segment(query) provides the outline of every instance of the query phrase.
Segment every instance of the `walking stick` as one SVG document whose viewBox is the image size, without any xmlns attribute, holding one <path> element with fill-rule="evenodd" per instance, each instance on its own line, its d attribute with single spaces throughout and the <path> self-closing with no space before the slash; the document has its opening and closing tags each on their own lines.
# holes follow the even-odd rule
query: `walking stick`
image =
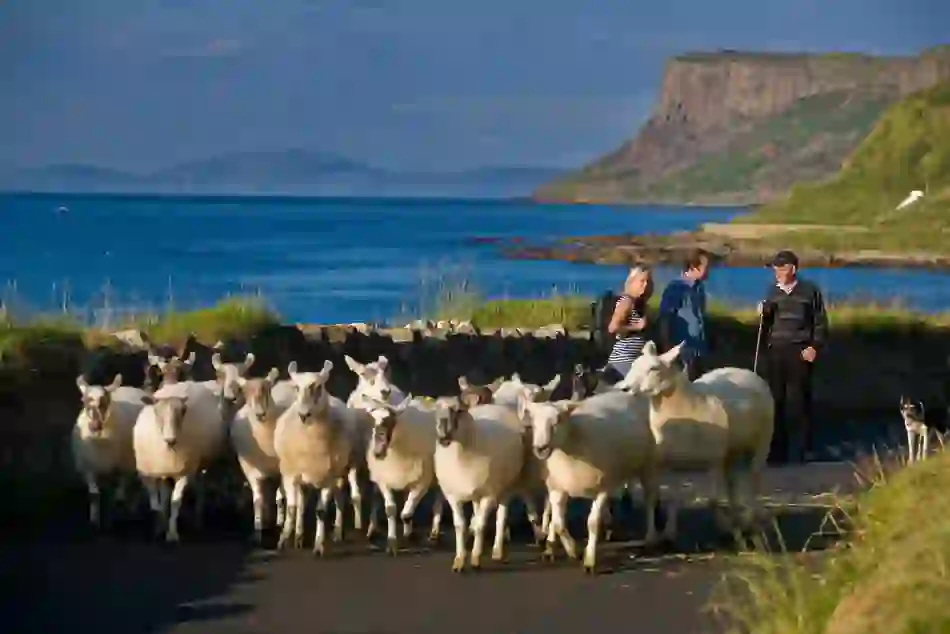
<svg viewBox="0 0 950 634">
<path fill-rule="evenodd" d="M 757 337 L 756 342 L 753 365 L 753 372 L 757 374 L 757 367 L 759 359 L 764 317 L 764 311 L 759 314 Z"/>
</svg>

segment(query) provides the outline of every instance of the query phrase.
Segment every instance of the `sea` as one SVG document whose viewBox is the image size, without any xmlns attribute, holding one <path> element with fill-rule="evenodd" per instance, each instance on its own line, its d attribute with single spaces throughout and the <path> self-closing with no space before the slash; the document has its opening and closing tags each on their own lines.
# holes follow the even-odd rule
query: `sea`
<svg viewBox="0 0 950 634">
<path fill-rule="evenodd" d="M 520 239 L 534 244 L 569 236 L 672 232 L 692 229 L 705 222 L 723 222 L 745 210 L 733 208 L 692 208 L 538 204 L 524 200 L 408 198 L 309 198 L 246 196 L 197 197 L 57 194 L 0 194 L 0 299 L 10 315 L 27 315 L 65 311 L 105 326 L 131 314 L 203 307 L 234 295 L 260 295 L 290 323 L 400 323 L 429 313 L 445 293 L 473 292 L 487 298 L 540 298 L 569 293 L 593 295 L 621 287 L 626 267 L 550 261 L 514 261 L 501 256 L 498 240 Z M 950 310 L 950 274 L 919 270 L 857 268 L 804 270 L 803 274 L 819 283 L 830 302 L 852 300 L 898 302 L 925 312 Z M 772 279 L 767 268 L 714 268 L 707 285 L 711 298 L 748 306 L 760 299 Z M 672 267 L 657 270 L 659 284 L 678 274 Z"/>
</svg>

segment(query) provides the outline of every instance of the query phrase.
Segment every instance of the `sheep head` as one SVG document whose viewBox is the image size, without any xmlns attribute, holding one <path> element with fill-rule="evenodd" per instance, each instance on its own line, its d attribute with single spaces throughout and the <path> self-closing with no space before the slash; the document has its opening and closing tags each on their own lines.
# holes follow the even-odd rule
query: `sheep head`
<svg viewBox="0 0 950 634">
<path fill-rule="evenodd" d="M 188 408 L 186 396 L 164 396 L 157 398 L 152 395 L 146 395 L 141 398 L 143 403 L 153 408 L 155 420 L 159 427 L 163 439 L 169 449 L 174 449 L 178 441 L 185 416 Z"/>
<path fill-rule="evenodd" d="M 272 368 L 266 377 L 261 378 L 247 379 L 240 375 L 236 380 L 244 397 L 246 405 L 258 421 L 263 421 L 274 404 L 272 393 L 273 387 L 279 377 L 279 372 L 278 368 Z"/>
<path fill-rule="evenodd" d="M 405 410 L 412 398 L 412 394 L 407 394 L 405 399 L 398 404 L 392 404 L 383 400 L 368 399 L 369 408 L 368 412 L 373 420 L 372 450 L 375 457 L 379 459 L 384 459 L 388 451 L 399 414 Z"/>
<path fill-rule="evenodd" d="M 455 440 L 460 424 L 461 418 L 468 414 L 468 406 L 458 397 L 439 397 L 435 402 L 436 435 L 439 445 L 447 447 Z"/>
<path fill-rule="evenodd" d="M 162 385 L 170 385 L 181 381 L 188 380 L 196 358 L 193 351 L 187 358 L 183 360 L 175 354 L 167 359 L 149 352 L 148 359 L 149 366 L 157 367 L 161 375 L 161 381 Z"/>
<path fill-rule="evenodd" d="M 246 376 L 248 371 L 255 361 L 255 356 L 252 352 L 247 354 L 244 361 L 239 363 L 223 363 L 219 353 L 213 353 L 211 361 L 216 374 L 216 382 L 222 398 L 231 405 L 235 405 L 241 395 L 241 386 L 239 380 Z"/>
<path fill-rule="evenodd" d="M 82 410 L 89 432 L 97 434 L 102 431 L 112 402 L 111 395 L 122 383 L 122 374 L 117 374 L 111 384 L 104 386 L 90 386 L 81 374 L 77 379 L 77 386 L 80 390 L 82 402 Z"/>
<path fill-rule="evenodd" d="M 326 387 L 333 365 L 332 361 L 326 360 L 323 369 L 319 372 L 298 372 L 296 360 L 289 363 L 288 373 L 296 391 L 295 401 L 293 406 L 300 418 L 301 422 L 306 423 L 312 422 L 314 418 L 324 412 L 329 405 L 328 394 Z"/>
<path fill-rule="evenodd" d="M 389 361 L 385 356 L 380 355 L 376 361 L 365 364 L 361 364 L 348 355 L 344 356 L 348 368 L 358 377 L 358 383 L 354 392 L 360 398 L 366 398 L 373 400 L 389 401 L 395 388 L 390 379 L 391 375 Z"/>
<path fill-rule="evenodd" d="M 465 403 L 467 407 L 473 407 L 477 405 L 492 403 L 494 394 L 503 383 L 505 378 L 500 377 L 488 385 L 478 385 L 470 383 L 465 376 L 459 376 L 457 380 L 460 391 L 459 399 Z"/>
<path fill-rule="evenodd" d="M 575 401 L 549 401 L 537 402 L 530 400 L 529 394 L 523 394 L 519 396 L 517 412 L 523 425 L 531 430 L 533 452 L 538 459 L 545 460 L 550 457 L 556 446 L 557 429 L 568 421 L 572 413 L 580 403 Z"/>
<path fill-rule="evenodd" d="M 600 378 L 596 372 L 590 368 L 586 368 L 581 364 L 576 364 L 572 376 L 572 400 L 578 400 L 589 397 L 594 394 L 598 386 Z"/>
<path fill-rule="evenodd" d="M 641 356 L 634 361 L 625 378 L 615 385 L 616 389 L 625 390 L 632 394 L 644 394 L 650 396 L 655 396 L 672 390 L 683 377 L 683 371 L 678 368 L 676 363 L 682 354 L 684 344 L 681 343 L 665 353 L 659 354 L 655 342 L 649 340 L 644 346 Z"/>
</svg>

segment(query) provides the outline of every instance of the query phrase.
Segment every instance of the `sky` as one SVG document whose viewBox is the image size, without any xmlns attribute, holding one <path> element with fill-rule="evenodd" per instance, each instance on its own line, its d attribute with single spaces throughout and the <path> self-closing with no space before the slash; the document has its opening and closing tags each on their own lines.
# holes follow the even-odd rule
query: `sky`
<svg viewBox="0 0 950 634">
<path fill-rule="evenodd" d="M 613 148 L 634 135 L 651 110 L 666 58 L 686 51 L 728 49 L 786 51 L 858 51 L 881 54 L 910 54 L 950 40 L 950 2 L 944 0 L 587 0 L 93 0 L 0 0 L 0 167 L 25 167 L 59 163 L 80 163 L 144 172 L 182 161 L 237 151 L 266 151 L 299 148 L 340 154 L 381 167 L 411 170 L 451 170 L 487 166 L 577 166 Z"/>
</svg>

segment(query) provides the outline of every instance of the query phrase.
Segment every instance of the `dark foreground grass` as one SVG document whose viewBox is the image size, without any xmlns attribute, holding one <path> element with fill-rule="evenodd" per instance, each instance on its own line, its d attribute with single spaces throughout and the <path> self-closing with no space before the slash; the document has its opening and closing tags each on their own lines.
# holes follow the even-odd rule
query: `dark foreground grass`
<svg viewBox="0 0 950 634">
<path fill-rule="evenodd" d="M 950 632 L 950 521 L 950 455 L 942 451 L 930 459 L 904 468 L 891 469 L 877 463 L 870 477 L 871 489 L 853 501 L 841 501 L 838 511 L 847 518 L 846 540 L 818 561 L 791 554 L 777 555 L 761 548 L 740 558 L 724 577 L 711 606 L 731 627 L 733 632 L 764 634 L 940 634 Z"/>
</svg>

